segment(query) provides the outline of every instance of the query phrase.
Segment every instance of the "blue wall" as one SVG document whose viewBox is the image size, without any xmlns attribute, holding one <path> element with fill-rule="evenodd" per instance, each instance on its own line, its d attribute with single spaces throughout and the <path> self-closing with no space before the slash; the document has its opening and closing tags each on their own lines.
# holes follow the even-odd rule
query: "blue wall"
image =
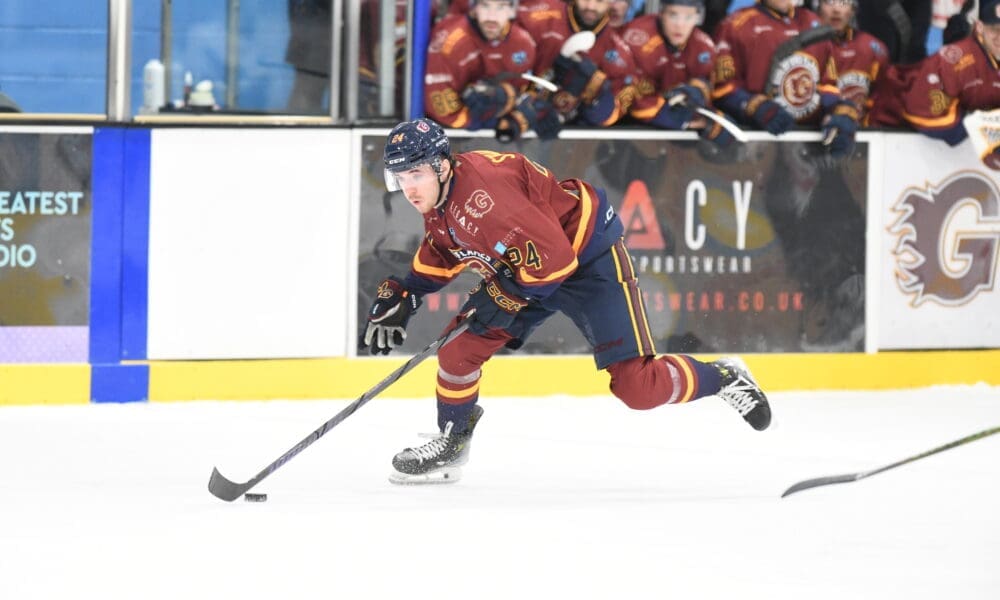
<svg viewBox="0 0 1000 600">
<path fill-rule="evenodd" d="M 108 10 L 106 0 L 3 0 L 0 4 L 0 89 L 16 101 L 26 112 L 106 113 L 105 93 Z M 238 109 L 281 111 L 285 104 L 291 86 L 292 70 L 283 61 L 288 34 L 287 2 L 272 0 L 240 0 L 240 42 L 238 84 Z M 225 100 L 226 1 L 174 0 L 173 5 L 173 81 L 169 96 L 178 99 L 182 94 L 184 71 L 191 70 L 195 82 L 205 79 L 213 80 L 217 103 Z M 160 2 L 153 0 L 136 0 L 133 7 L 132 108 L 135 114 L 142 100 L 142 68 L 148 60 L 160 56 Z"/>
</svg>

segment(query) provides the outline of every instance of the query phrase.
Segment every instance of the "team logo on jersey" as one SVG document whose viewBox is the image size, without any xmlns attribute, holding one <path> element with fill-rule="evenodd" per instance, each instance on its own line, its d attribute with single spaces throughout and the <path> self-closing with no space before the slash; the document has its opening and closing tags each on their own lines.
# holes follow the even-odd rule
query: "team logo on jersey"
<svg viewBox="0 0 1000 600">
<path fill-rule="evenodd" d="M 624 62 L 616 49 L 610 49 L 604 54 L 604 59 L 608 62 L 619 66 L 623 66 Z"/>
<path fill-rule="evenodd" d="M 799 120 L 813 113 L 819 107 L 820 99 L 817 89 L 820 73 L 815 59 L 807 54 L 796 52 L 780 63 L 772 76 L 771 81 L 778 94 L 775 100 L 790 112 L 792 116 Z"/>
<path fill-rule="evenodd" d="M 524 64 L 527 60 L 527 53 L 524 51 L 517 51 L 512 54 L 512 60 L 514 64 L 519 65 Z"/>
<path fill-rule="evenodd" d="M 865 73 L 857 71 L 850 71 L 841 75 L 837 81 L 842 96 L 850 100 L 857 106 L 861 107 L 865 105 L 870 89 L 870 80 Z"/>
<path fill-rule="evenodd" d="M 491 210 L 494 205 L 494 201 L 486 191 L 482 190 L 475 190 L 472 194 L 465 202 L 464 209 L 466 213 L 477 219 L 481 218 Z"/>
<path fill-rule="evenodd" d="M 899 237 L 893 252 L 898 266 L 896 280 L 903 292 L 913 297 L 911 304 L 916 307 L 929 300 L 945 306 L 965 305 L 980 293 L 993 291 L 1000 252 L 1000 192 L 991 179 L 977 173 L 967 171 L 952 175 L 938 186 L 928 185 L 923 188 L 912 187 L 905 190 L 892 209 L 901 216 L 887 230 Z"/>
<path fill-rule="evenodd" d="M 448 210 L 455 223 L 465 232 L 473 236 L 479 233 L 479 227 L 470 216 L 463 212 L 457 204 L 453 203 L 448 203 Z M 452 237 L 459 241 L 456 237 L 452 229 Z"/>
</svg>

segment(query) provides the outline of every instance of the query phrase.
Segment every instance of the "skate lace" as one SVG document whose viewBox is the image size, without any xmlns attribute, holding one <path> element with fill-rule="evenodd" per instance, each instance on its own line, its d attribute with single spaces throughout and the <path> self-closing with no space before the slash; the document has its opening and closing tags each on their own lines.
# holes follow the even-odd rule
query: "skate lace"
<svg viewBox="0 0 1000 600">
<path fill-rule="evenodd" d="M 420 437 L 431 437 L 431 441 L 416 448 L 411 448 L 410 451 L 418 458 L 422 461 L 434 458 L 444 451 L 447 446 L 449 436 L 453 425 L 449 421 L 443 433 L 426 434 L 426 433 L 419 434 Z"/>
<path fill-rule="evenodd" d="M 741 376 L 735 381 L 725 388 L 720 391 L 719 395 L 743 417 L 752 410 L 758 403 L 752 392 L 755 386 Z"/>
</svg>

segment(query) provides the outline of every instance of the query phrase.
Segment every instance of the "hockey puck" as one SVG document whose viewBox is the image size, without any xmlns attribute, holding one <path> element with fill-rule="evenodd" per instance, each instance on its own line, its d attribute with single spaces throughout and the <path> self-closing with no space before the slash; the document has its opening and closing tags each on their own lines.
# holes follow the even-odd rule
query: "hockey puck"
<svg viewBox="0 0 1000 600">
<path fill-rule="evenodd" d="M 267 494 L 245 493 L 244 497 L 245 501 L 250 502 L 267 502 Z"/>
</svg>

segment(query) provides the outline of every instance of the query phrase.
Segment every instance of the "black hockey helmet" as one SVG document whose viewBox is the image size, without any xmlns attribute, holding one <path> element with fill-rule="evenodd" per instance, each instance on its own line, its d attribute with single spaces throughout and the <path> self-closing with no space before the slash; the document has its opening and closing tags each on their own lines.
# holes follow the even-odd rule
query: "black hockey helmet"
<svg viewBox="0 0 1000 600">
<path fill-rule="evenodd" d="M 384 150 L 384 177 L 387 189 L 391 191 L 399 191 L 400 187 L 395 174 L 406 171 L 424 164 L 430 164 L 436 173 L 440 173 L 442 157 L 451 159 L 450 142 L 443 128 L 435 122 L 425 117 L 411 121 L 403 122 L 395 126 L 389 134 Z"/>
<path fill-rule="evenodd" d="M 664 7 L 668 5 L 676 5 L 689 6 L 697 8 L 702 11 L 706 10 L 705 9 L 705 4 L 704 0 L 661 0 L 661 7 Z"/>
</svg>

